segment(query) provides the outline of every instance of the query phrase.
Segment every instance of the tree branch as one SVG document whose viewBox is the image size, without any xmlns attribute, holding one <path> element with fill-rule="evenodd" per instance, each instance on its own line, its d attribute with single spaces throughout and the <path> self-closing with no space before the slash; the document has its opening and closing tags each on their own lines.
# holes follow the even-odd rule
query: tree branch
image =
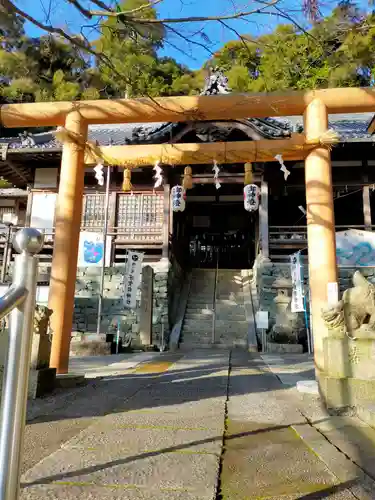
<svg viewBox="0 0 375 500">
<path fill-rule="evenodd" d="M 60 36 L 71 43 L 73 45 L 89 53 L 105 64 L 120 78 L 129 83 L 130 83 L 126 76 L 126 75 L 119 73 L 108 57 L 103 52 L 98 52 L 92 48 L 88 41 L 85 44 L 82 40 L 82 37 L 75 37 L 70 35 L 60 28 L 57 28 L 50 25 L 45 25 L 14 5 L 10 0 L 0 0 L 0 6 L 3 6 L 9 10 L 22 17 L 42 30 L 51 34 L 55 34 Z M 83 37 L 84 41 L 88 39 Z"/>
<path fill-rule="evenodd" d="M 191 39 L 184 35 L 174 28 L 166 25 L 166 29 L 169 30 L 185 41 L 189 44 L 195 45 L 200 47 L 207 51 L 212 57 L 214 54 L 206 45 L 195 40 Z M 188 56 L 191 57 L 193 56 Z"/>
<path fill-rule="evenodd" d="M 116 12 L 91 11 L 92 16 L 121 17 L 123 22 L 129 21 L 127 22 L 134 24 L 161 24 L 207 22 L 226 20 L 231 20 L 249 16 L 252 15 L 262 13 L 267 8 L 275 6 L 281 0 L 272 0 L 269 2 L 258 0 L 258 3 L 264 6 L 250 11 L 243 11 L 232 14 L 221 16 L 204 16 L 175 18 L 153 19 L 135 18 L 127 15 L 126 11 Z"/>
<path fill-rule="evenodd" d="M 156 5 L 162 2 L 164 0 L 153 0 L 148 3 L 140 6 L 131 10 L 122 12 L 123 15 L 127 15 L 137 13 L 141 11 L 145 10 L 149 8 L 153 8 Z"/>
<path fill-rule="evenodd" d="M 99 7 L 105 10 L 106 11 L 111 11 L 111 8 L 102 1 L 100 0 L 91 0 L 91 2 L 95 4 Z"/>
<path fill-rule="evenodd" d="M 92 19 L 93 15 L 90 10 L 86 9 L 83 5 L 82 6 L 78 0 L 67 0 L 67 2 L 74 6 L 77 10 L 87 18 L 90 19 Z"/>
</svg>

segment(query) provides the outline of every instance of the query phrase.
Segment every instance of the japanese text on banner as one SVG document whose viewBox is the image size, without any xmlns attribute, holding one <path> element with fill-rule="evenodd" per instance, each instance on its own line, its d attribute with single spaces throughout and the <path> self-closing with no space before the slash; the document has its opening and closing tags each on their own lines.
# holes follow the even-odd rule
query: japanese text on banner
<svg viewBox="0 0 375 500">
<path fill-rule="evenodd" d="M 127 270 L 124 279 L 124 307 L 128 309 L 133 309 L 136 307 L 137 291 L 140 285 L 142 268 L 143 254 L 142 252 L 128 251 L 128 257 Z"/>
<path fill-rule="evenodd" d="M 302 279 L 301 266 L 300 251 L 290 256 L 291 268 L 291 275 L 293 288 L 292 291 L 291 312 L 293 313 L 300 312 L 304 311 L 303 283 Z"/>
</svg>

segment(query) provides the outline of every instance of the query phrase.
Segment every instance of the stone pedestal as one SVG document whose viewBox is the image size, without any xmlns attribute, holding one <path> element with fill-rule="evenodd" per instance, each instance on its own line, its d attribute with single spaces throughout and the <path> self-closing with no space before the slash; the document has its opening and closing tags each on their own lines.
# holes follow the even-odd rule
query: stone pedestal
<svg viewBox="0 0 375 500">
<path fill-rule="evenodd" d="M 271 341 L 272 342 L 280 344 L 298 344 L 298 334 L 299 330 L 298 319 L 298 315 L 291 313 L 290 305 L 291 303 L 291 293 L 292 285 L 291 280 L 284 278 L 280 278 L 274 281 L 272 286 L 277 292 L 277 294 L 273 301 L 274 302 L 275 316 L 275 323 L 270 333 Z"/>
<path fill-rule="evenodd" d="M 330 408 L 357 407 L 367 404 L 375 400 L 375 339 L 363 339 L 351 340 L 347 335 L 339 337 L 331 336 L 325 337 L 323 342 L 324 350 L 324 355 L 325 371 L 318 374 L 320 389 L 326 404 Z"/>
<path fill-rule="evenodd" d="M 289 354 L 302 354 L 303 352 L 303 346 L 300 344 L 290 344 L 276 343 L 268 342 L 267 345 L 267 353 Z"/>
<path fill-rule="evenodd" d="M 80 335 L 76 335 L 72 340 L 70 346 L 70 356 L 84 356 L 107 355 L 111 355 L 111 342 L 106 342 L 106 334 L 82 334 Z"/>
<path fill-rule="evenodd" d="M 35 309 L 34 324 L 31 357 L 28 392 L 29 398 L 33 399 L 44 395 L 52 391 L 55 387 L 56 369 L 49 367 L 50 356 L 51 352 L 51 340 L 48 332 L 49 322 L 52 312 L 48 307 L 37 305 Z"/>
</svg>

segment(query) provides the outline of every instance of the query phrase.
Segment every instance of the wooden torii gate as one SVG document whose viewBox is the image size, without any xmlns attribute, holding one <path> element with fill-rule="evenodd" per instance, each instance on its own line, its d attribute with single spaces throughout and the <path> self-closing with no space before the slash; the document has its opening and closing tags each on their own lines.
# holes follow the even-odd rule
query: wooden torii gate
<svg viewBox="0 0 375 500">
<path fill-rule="evenodd" d="M 375 88 L 341 88 L 312 91 L 260 94 L 229 94 L 225 95 L 104 100 L 73 102 L 30 103 L 3 105 L 0 109 L 0 126 L 9 127 L 61 126 L 75 139 L 64 141 L 56 212 L 56 231 L 52 266 L 49 305 L 53 310 L 52 321 L 53 337 L 51 359 L 51 366 L 56 368 L 58 373 L 67 373 L 74 302 L 76 272 L 84 183 L 84 163 L 94 163 L 100 157 L 111 157 L 111 162 L 129 167 L 142 164 L 151 166 L 158 160 L 166 164 L 193 164 L 216 161 L 221 162 L 275 161 L 274 156 L 281 153 L 284 159 L 305 160 L 306 198 L 308 233 L 309 270 L 314 331 L 315 362 L 318 371 L 324 370 L 323 339 L 328 333 L 321 317 L 321 308 L 326 304 L 328 284 L 337 282 L 334 216 L 330 151 L 321 141 L 328 128 L 328 113 L 375 112 Z M 138 146 L 116 146 L 90 149 L 86 147 L 88 124 L 168 122 L 207 120 L 225 120 L 255 117 L 281 116 L 304 115 L 305 135 L 280 140 L 211 144 L 189 144 Z"/>
</svg>

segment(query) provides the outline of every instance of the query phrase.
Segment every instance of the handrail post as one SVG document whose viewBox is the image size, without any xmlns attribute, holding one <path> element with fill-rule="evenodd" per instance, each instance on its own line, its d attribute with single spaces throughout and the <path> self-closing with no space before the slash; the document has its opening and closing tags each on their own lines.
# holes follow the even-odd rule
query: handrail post
<svg viewBox="0 0 375 500">
<path fill-rule="evenodd" d="M 217 251 L 216 253 L 217 259 L 215 273 L 214 291 L 213 298 L 213 308 L 212 329 L 212 344 L 215 344 L 216 340 L 216 331 L 215 333 L 216 327 L 216 297 L 217 287 L 218 275 L 219 255 L 219 247 L 217 247 Z"/>
<path fill-rule="evenodd" d="M 9 250 L 10 243 L 12 230 L 12 224 L 9 224 L 8 227 L 5 244 L 4 243 L 3 259 L 1 271 L 0 281 L 3 282 L 5 281 L 6 273 L 8 264 Z"/>
<path fill-rule="evenodd" d="M 23 289 L 25 293 L 25 297 L 23 301 L 17 304 L 10 314 L 9 329 L 9 342 L 6 359 L 3 383 L 0 430 L 0 500 L 17 500 L 19 496 L 20 470 L 23 447 L 23 439 L 26 420 L 26 411 L 28 386 L 36 292 L 38 258 L 34 256 L 40 251 L 43 245 L 43 235 L 33 228 L 24 228 L 16 233 L 13 240 L 13 246 L 19 254 L 15 258 L 15 262 L 12 287 L 16 290 Z"/>
</svg>

